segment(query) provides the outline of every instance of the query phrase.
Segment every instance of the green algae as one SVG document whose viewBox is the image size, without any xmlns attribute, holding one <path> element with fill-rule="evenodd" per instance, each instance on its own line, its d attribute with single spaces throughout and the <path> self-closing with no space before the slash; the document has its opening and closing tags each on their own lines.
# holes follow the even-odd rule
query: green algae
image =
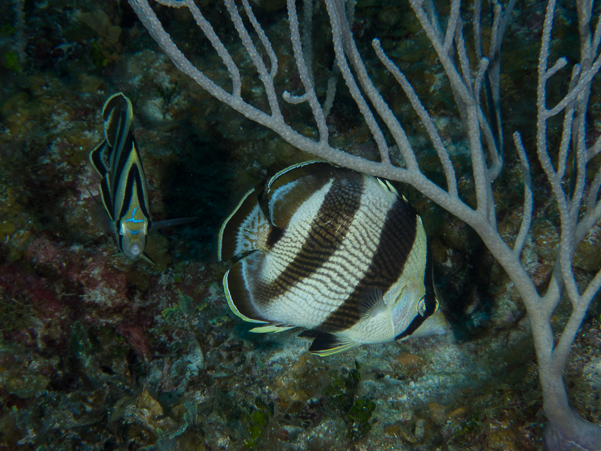
<svg viewBox="0 0 601 451">
<path fill-rule="evenodd" d="M 17 52 L 5 52 L 3 56 L 6 67 L 13 72 L 18 73 L 22 72 L 23 68 L 19 62 L 19 57 Z"/>
<path fill-rule="evenodd" d="M 334 410 L 340 413 L 348 411 L 353 404 L 358 386 L 361 379 L 358 362 L 356 362 L 356 369 L 352 369 L 346 375 L 334 370 L 327 375 L 332 379 L 329 385 L 325 387 L 323 393 L 327 400 L 328 405 Z"/>
<path fill-rule="evenodd" d="M 246 449 L 253 450 L 258 448 L 261 444 L 261 440 L 266 430 L 271 418 L 273 418 L 275 410 L 274 403 L 272 402 L 266 403 L 259 397 L 256 396 L 254 406 L 251 411 L 244 410 L 244 414 L 248 425 L 247 430 L 250 437 L 244 441 L 243 445 Z"/>
<path fill-rule="evenodd" d="M 97 69 L 101 69 L 109 65 L 109 59 L 106 57 L 101 45 L 98 41 L 94 41 L 90 47 L 90 56 L 92 61 L 95 65 Z"/>
<path fill-rule="evenodd" d="M 174 98 L 178 92 L 178 86 L 179 84 L 176 80 L 173 85 L 169 86 L 165 86 L 161 85 L 157 86 L 156 91 L 158 95 L 162 100 L 162 112 L 164 116 L 169 106 Z"/>
<path fill-rule="evenodd" d="M 188 329 L 192 330 L 190 323 L 194 316 L 206 308 L 208 304 L 206 301 L 197 306 L 195 306 L 192 298 L 178 290 L 179 303 L 162 311 L 162 317 L 167 321 L 171 323 L 177 323 L 181 322 L 185 324 Z"/>
<path fill-rule="evenodd" d="M 359 397 L 357 391 L 361 381 L 360 364 L 355 360 L 356 369 L 349 370 L 347 374 L 337 371 L 332 371 L 328 374 L 331 379 L 330 384 L 324 388 L 323 394 L 329 407 L 340 415 L 344 420 L 347 427 L 347 437 L 353 441 L 361 440 L 372 428 L 374 421 L 370 421 L 376 406 L 374 402 L 366 398 Z"/>
<path fill-rule="evenodd" d="M 361 439 L 371 430 L 375 421 L 369 422 L 376 407 L 376 404 L 372 401 L 360 398 L 355 400 L 354 404 L 350 409 L 347 417 L 348 419 L 349 427 L 348 434 L 350 439 L 354 441 Z"/>
<path fill-rule="evenodd" d="M 46 377 L 42 375 L 26 375 L 14 376 L 4 380 L 4 388 L 10 393 L 24 399 L 33 397 L 48 386 L 50 380 Z"/>
<path fill-rule="evenodd" d="M 70 343 L 72 352 L 76 359 L 80 360 L 87 367 L 92 357 L 92 345 L 88 335 L 80 321 L 76 321 L 71 328 L 71 332 Z"/>
<path fill-rule="evenodd" d="M 5 333 L 13 331 L 19 331 L 31 327 L 36 321 L 36 317 L 38 310 L 32 302 L 28 299 L 19 297 L 11 296 L 6 292 L 0 292 L 0 333 Z"/>
<path fill-rule="evenodd" d="M 161 403 L 144 387 L 136 397 L 127 396 L 118 401 L 112 409 L 110 421 L 115 422 L 120 421 L 132 428 L 131 433 L 133 437 L 146 438 L 145 442 L 151 444 L 141 449 L 157 449 L 161 451 L 166 451 L 180 449 L 178 444 L 179 438 L 196 425 L 198 418 L 197 406 L 193 400 L 184 401 L 169 412 L 165 410 Z M 182 410 L 184 414 L 178 415 Z"/>
</svg>

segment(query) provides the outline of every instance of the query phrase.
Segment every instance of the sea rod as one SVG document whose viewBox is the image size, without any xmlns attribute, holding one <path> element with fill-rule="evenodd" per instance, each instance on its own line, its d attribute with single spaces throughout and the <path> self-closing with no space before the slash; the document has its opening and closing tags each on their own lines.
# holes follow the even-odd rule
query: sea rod
<svg viewBox="0 0 601 451">
<path fill-rule="evenodd" d="M 573 342 L 590 305 L 601 286 L 601 270 L 583 286 L 578 286 L 573 267 L 575 249 L 587 236 L 601 217 L 601 171 L 591 167 L 591 161 L 601 150 L 601 138 L 588 136 L 587 120 L 594 78 L 601 66 L 601 23 L 592 1 L 578 0 L 568 3 L 578 17 L 580 60 L 572 66 L 571 80 L 555 105 L 549 107 L 547 96 L 550 79 L 567 70 L 568 59 L 549 60 L 557 1 L 549 0 L 546 7 L 537 68 L 537 97 L 530 100 L 537 110 L 535 141 L 530 143 L 551 188 L 551 200 L 559 213 L 559 244 L 555 269 L 542 295 L 521 261 L 521 255 L 532 227 L 535 188 L 526 149 L 519 130 L 513 133 L 513 151 L 521 163 L 524 185 L 520 231 L 509 239 L 503 237 L 498 229 L 493 183 L 503 167 L 503 141 L 501 110 L 501 44 L 515 5 L 514 0 L 494 5 L 492 25 L 486 34 L 482 32 L 482 0 L 463 6 L 461 0 L 451 0 L 448 16 L 440 19 L 433 0 L 409 0 L 414 16 L 433 48 L 448 80 L 464 129 L 472 167 L 472 181 L 476 199 L 475 208 L 460 198 L 454 165 L 459 164 L 439 133 L 436 123 L 397 64 L 387 55 L 378 39 L 371 42 L 381 66 L 370 70 L 386 70 L 396 79 L 422 124 L 426 135 L 437 154 L 446 182 L 444 189 L 421 172 L 415 150 L 403 127 L 371 79 L 352 32 L 354 1 L 324 0 L 328 15 L 335 60 L 326 100 L 320 103 L 315 89 L 311 61 L 311 39 L 303 38 L 294 0 L 287 0 L 291 50 L 304 94 L 293 95 L 286 91 L 278 97 L 275 81 L 278 69 L 276 52 L 247 0 L 241 0 L 241 7 L 232 0 L 222 0 L 234 28 L 259 76 L 267 99 L 268 111 L 260 109 L 243 99 L 240 69 L 213 28 L 193 0 L 156 0 L 160 5 L 188 9 L 197 25 L 208 39 L 229 72 L 231 89 L 224 89 L 188 60 L 166 31 L 147 0 L 128 0 L 151 35 L 178 68 L 213 96 L 251 120 L 272 130 L 293 146 L 341 166 L 383 178 L 408 184 L 473 228 L 508 275 L 524 303 L 530 319 L 543 395 L 544 409 L 548 422 L 544 436 L 546 449 L 555 451 L 577 449 L 595 451 L 601 450 L 601 426 L 587 422 L 571 408 L 562 375 Z M 331 146 L 326 122 L 335 94 L 336 79 L 340 75 L 343 79 L 371 134 L 379 153 L 379 161 L 373 161 Z M 314 138 L 298 133 L 285 119 L 280 105 L 284 102 L 309 108 L 316 125 Z M 563 297 L 572 307 L 571 315 L 562 330 L 555 334 L 550 319 Z M 463 14 L 471 14 L 476 61 L 470 60 L 464 30 Z M 386 133 L 391 136 L 404 162 L 402 166 L 393 164 Z M 561 138 L 558 143 L 549 138 L 552 118 L 560 118 Z M 312 0 L 305 0 L 303 22 L 310 25 L 313 8 Z M 488 55 L 484 51 L 483 36 L 488 40 Z"/>
</svg>

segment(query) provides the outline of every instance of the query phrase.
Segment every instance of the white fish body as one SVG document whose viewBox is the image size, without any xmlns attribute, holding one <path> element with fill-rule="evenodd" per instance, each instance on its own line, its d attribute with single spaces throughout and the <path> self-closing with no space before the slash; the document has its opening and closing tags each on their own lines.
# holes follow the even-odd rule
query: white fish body
<svg viewBox="0 0 601 451">
<path fill-rule="evenodd" d="M 300 327 L 307 329 L 301 336 L 315 339 L 309 351 L 323 355 L 340 352 L 362 344 L 383 343 L 406 338 L 420 328 L 438 310 L 434 292 L 423 283 L 426 275 L 427 240 L 421 220 L 391 186 L 375 178 L 320 162 L 312 162 L 290 167 L 273 177 L 267 188 L 268 214 L 263 214 L 254 191 L 250 191 L 223 224 L 219 238 L 219 258 L 224 259 L 250 252 L 230 269 L 224 278 L 224 285 L 230 308 L 244 320 L 265 324 L 252 331 L 268 332 Z"/>
</svg>

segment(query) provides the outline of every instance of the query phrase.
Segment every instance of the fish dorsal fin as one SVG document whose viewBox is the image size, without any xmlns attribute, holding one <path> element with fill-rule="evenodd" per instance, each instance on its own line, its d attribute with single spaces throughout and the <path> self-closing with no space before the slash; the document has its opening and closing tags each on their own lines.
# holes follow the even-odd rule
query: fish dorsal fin
<svg viewBox="0 0 601 451">
<path fill-rule="evenodd" d="M 371 288 L 366 291 L 361 300 L 358 306 L 359 311 L 362 317 L 365 316 L 373 316 L 382 311 L 386 310 L 387 307 L 383 297 L 383 293 L 381 289 L 377 288 Z"/>
<path fill-rule="evenodd" d="M 286 228 L 291 218 L 301 205 L 328 182 L 332 178 L 334 166 L 329 163 L 321 161 L 310 161 L 297 164 L 289 167 L 279 172 L 272 177 L 267 186 L 266 195 L 268 202 L 271 223 L 276 227 L 281 228 Z"/>
<path fill-rule="evenodd" d="M 310 353 L 319 355 L 323 357 L 347 351 L 356 347 L 360 345 L 359 344 L 349 339 L 342 338 L 333 334 L 322 332 L 317 332 L 311 335 L 315 335 L 315 339 L 309 349 Z M 308 335 L 302 338 L 309 338 Z"/>
<path fill-rule="evenodd" d="M 103 204 L 109 217 L 111 221 L 115 220 L 113 199 L 111 195 L 110 187 L 110 178 L 108 174 L 105 178 L 103 178 L 100 184 L 100 191 Z"/>
<path fill-rule="evenodd" d="M 385 183 L 388 188 L 390 191 L 398 196 L 399 194 L 395 187 L 387 180 L 386 179 Z M 402 198 L 405 200 L 407 200 L 404 197 Z"/>
<path fill-rule="evenodd" d="M 111 194 L 111 182 L 107 159 L 111 149 L 105 139 L 89 153 L 89 159 L 90 163 L 95 170 L 102 178 L 100 185 L 100 190 L 102 201 L 111 221 L 114 221 L 113 202 L 113 198 Z"/>
<path fill-rule="evenodd" d="M 376 177 L 376 179 L 381 186 L 385 189 L 398 196 L 401 197 L 395 187 L 387 180 Z M 403 195 L 402 197 L 406 202 L 406 200 Z"/>
<path fill-rule="evenodd" d="M 219 232 L 217 247 L 217 257 L 219 261 L 223 261 L 257 249 L 265 249 L 268 237 L 272 229 L 272 227 L 259 205 L 256 190 L 253 188 L 246 193 L 239 202 L 233 211 L 226 219 L 223 223 Z"/>
<path fill-rule="evenodd" d="M 108 171 L 107 162 L 105 161 L 105 157 L 107 150 L 107 143 L 105 139 L 89 153 L 89 158 L 90 162 L 93 167 L 98 174 L 99 175 L 104 178 Z"/>
</svg>

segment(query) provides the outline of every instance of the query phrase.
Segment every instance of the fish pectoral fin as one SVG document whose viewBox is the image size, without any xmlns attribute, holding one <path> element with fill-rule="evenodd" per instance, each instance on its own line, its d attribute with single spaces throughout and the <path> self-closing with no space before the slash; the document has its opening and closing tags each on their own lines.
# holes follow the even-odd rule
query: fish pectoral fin
<svg viewBox="0 0 601 451">
<path fill-rule="evenodd" d="M 250 332 L 257 333 L 277 333 L 292 329 L 296 327 L 297 326 L 288 326 L 280 324 L 269 324 L 271 325 L 262 326 L 251 329 Z"/>
<path fill-rule="evenodd" d="M 106 151 L 107 144 L 106 140 L 104 140 L 92 150 L 89 155 L 89 161 L 91 165 L 100 177 L 104 178 L 108 171 L 103 161 L 103 155 Z"/>
<path fill-rule="evenodd" d="M 145 252 L 144 252 L 139 256 L 143 259 L 152 265 L 154 265 L 154 262 L 150 256 Z"/>
<path fill-rule="evenodd" d="M 359 311 L 362 317 L 368 316 L 372 316 L 386 309 L 386 304 L 383 298 L 383 293 L 381 289 L 377 288 L 372 288 L 365 291 L 360 302 L 358 306 Z"/>
<path fill-rule="evenodd" d="M 347 351 L 360 345 L 352 340 L 342 338 L 330 333 L 321 332 L 317 334 L 312 344 L 309 349 L 310 353 L 319 355 L 323 357 Z M 308 334 L 303 337 L 308 339 Z"/>
<path fill-rule="evenodd" d="M 185 218 L 180 218 L 154 222 L 152 224 L 151 230 L 154 230 L 169 227 L 181 225 L 189 223 L 194 221 L 198 219 L 198 217 L 183 217 Z"/>
</svg>

